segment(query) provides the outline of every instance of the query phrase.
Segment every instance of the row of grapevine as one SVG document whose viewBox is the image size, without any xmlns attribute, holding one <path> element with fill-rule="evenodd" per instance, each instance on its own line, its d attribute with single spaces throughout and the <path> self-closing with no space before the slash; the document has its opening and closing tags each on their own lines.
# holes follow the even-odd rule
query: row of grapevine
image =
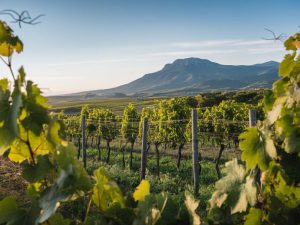
<svg viewBox="0 0 300 225">
<path fill-rule="evenodd" d="M 191 122 L 190 113 L 191 107 L 197 104 L 191 105 L 191 97 L 187 98 L 180 97 L 161 101 L 155 106 L 143 108 L 140 115 L 137 111 L 134 105 L 130 104 L 124 109 L 122 118 L 120 118 L 110 110 L 105 108 L 92 108 L 85 106 L 82 108 L 80 116 L 63 116 L 63 114 L 59 114 L 59 118 L 63 118 L 67 133 L 73 140 L 77 140 L 78 148 L 78 156 L 80 155 L 81 143 L 81 121 L 84 116 L 87 122 L 86 129 L 87 136 L 89 140 L 90 147 L 98 149 L 98 160 L 101 160 L 101 151 L 100 144 L 103 139 L 106 143 L 107 155 L 106 162 L 109 163 L 111 150 L 110 143 L 116 139 L 123 139 L 123 144 L 119 147 L 123 156 L 123 169 L 125 166 L 125 150 L 128 144 L 130 144 L 130 151 L 129 168 L 132 168 L 132 162 L 134 145 L 142 136 L 142 125 L 144 118 L 148 117 L 149 125 L 149 129 L 147 134 L 148 148 L 152 145 L 155 149 L 157 174 L 159 177 L 160 169 L 160 152 L 162 148 L 169 148 L 173 149 L 177 148 L 177 166 L 179 169 L 182 158 L 182 151 L 185 145 L 191 142 Z M 198 108 L 198 129 L 200 144 L 213 143 L 220 146 L 218 157 L 216 159 L 216 168 L 218 176 L 220 177 L 219 162 L 226 145 L 238 145 L 238 135 L 247 127 L 248 121 L 248 110 L 254 106 L 244 103 L 238 103 L 232 100 L 228 100 L 210 108 Z"/>
</svg>

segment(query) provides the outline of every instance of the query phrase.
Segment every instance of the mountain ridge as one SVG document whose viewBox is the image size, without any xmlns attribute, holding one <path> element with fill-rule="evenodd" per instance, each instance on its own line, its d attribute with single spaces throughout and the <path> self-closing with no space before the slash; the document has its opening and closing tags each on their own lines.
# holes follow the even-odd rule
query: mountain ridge
<svg viewBox="0 0 300 225">
<path fill-rule="evenodd" d="M 132 96 L 145 95 L 150 96 L 153 94 L 173 92 L 177 90 L 192 89 L 199 92 L 207 92 L 225 90 L 237 90 L 259 88 L 270 88 L 273 82 L 278 79 L 278 62 L 272 61 L 251 65 L 223 65 L 206 59 L 192 58 L 176 59 L 174 62 L 166 64 L 162 69 L 156 72 L 146 74 L 143 76 L 129 83 L 108 89 L 97 90 L 81 92 L 72 94 L 68 94 L 68 96 L 73 95 L 89 97 L 113 97 L 114 95 L 121 96 Z"/>
</svg>

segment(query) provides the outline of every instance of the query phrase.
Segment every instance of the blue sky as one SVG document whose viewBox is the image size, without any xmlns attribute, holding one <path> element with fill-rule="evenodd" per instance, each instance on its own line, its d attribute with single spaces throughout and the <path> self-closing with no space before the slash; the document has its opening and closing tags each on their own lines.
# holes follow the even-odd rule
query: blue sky
<svg viewBox="0 0 300 225">
<path fill-rule="evenodd" d="M 24 65 L 29 78 L 38 83 L 45 93 L 49 95 L 114 87 L 134 80 L 145 74 L 159 70 L 167 63 L 171 62 L 178 58 L 197 57 L 207 59 L 224 64 L 252 64 L 273 60 L 280 61 L 285 53 L 280 42 L 264 41 L 261 37 L 270 37 L 270 33 L 263 29 L 268 28 L 277 33 L 293 34 L 299 30 L 300 20 L 299 12 L 300 0 L 179 0 L 71 0 L 67 1 L 59 0 L 0 0 L 0 9 L 13 9 L 17 11 L 27 10 L 34 16 L 41 13 L 46 14 L 41 24 L 34 26 L 25 25 L 20 29 L 12 23 L 11 25 L 26 45 L 23 53 L 14 57 L 15 68 Z M 8 71 L 0 65 L 0 76 L 7 75 Z M 9 17 L 0 15 L 0 19 L 10 21 Z"/>
</svg>

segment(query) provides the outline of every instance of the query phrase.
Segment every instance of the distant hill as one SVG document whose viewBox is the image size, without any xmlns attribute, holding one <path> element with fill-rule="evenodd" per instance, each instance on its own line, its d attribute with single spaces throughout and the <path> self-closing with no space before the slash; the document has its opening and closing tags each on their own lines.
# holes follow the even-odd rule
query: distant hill
<svg viewBox="0 0 300 225">
<path fill-rule="evenodd" d="M 278 79 L 278 63 L 273 61 L 251 65 L 223 65 L 205 59 L 195 58 L 188 58 L 184 59 L 176 59 L 172 64 L 167 64 L 159 71 L 147 74 L 136 80 L 124 85 L 109 89 L 84 92 L 68 95 L 71 96 L 80 96 L 89 98 L 89 96 L 100 97 L 131 96 L 146 96 L 169 95 L 176 95 L 176 93 L 181 93 L 181 95 L 192 93 L 203 92 L 224 91 L 261 88 L 270 88 L 273 82 Z"/>
</svg>

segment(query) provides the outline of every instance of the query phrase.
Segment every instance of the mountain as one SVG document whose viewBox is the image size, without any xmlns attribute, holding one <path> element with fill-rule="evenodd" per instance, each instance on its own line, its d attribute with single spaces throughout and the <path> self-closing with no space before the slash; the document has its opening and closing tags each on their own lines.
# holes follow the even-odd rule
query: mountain
<svg viewBox="0 0 300 225">
<path fill-rule="evenodd" d="M 270 88 L 273 82 L 278 79 L 278 63 L 273 61 L 251 65 L 224 65 L 209 61 L 210 60 L 195 58 L 188 58 L 184 59 L 176 59 L 172 64 L 167 64 L 159 71 L 147 74 L 136 80 L 129 83 L 111 89 L 99 90 L 78 93 L 73 95 L 87 96 L 112 97 L 121 95 L 134 96 L 148 96 L 162 94 L 167 95 L 173 93 L 209 92 L 216 91 L 248 89 L 263 88 Z"/>
</svg>

